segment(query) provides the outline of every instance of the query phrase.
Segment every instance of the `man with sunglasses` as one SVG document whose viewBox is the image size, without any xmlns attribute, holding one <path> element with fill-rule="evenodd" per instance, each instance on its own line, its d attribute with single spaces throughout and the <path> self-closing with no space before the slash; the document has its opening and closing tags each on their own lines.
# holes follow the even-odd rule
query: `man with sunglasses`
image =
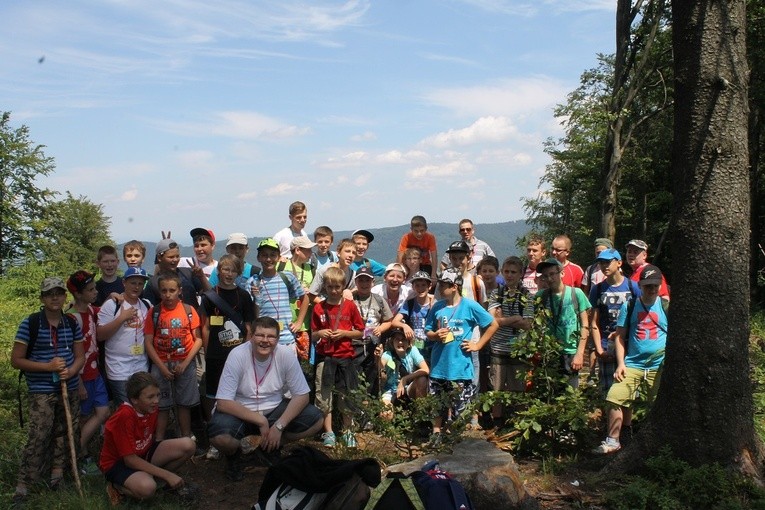
<svg viewBox="0 0 765 510">
<path fill-rule="evenodd" d="M 467 270 L 471 273 L 475 274 L 476 265 L 486 256 L 495 256 L 495 254 L 489 245 L 485 242 L 480 240 L 475 237 L 475 229 L 472 220 L 468 219 L 462 219 L 459 224 L 459 233 L 463 241 L 467 243 L 470 249 L 469 255 L 471 260 Z M 452 265 L 449 258 L 449 254 L 445 253 L 441 261 L 441 269 L 443 270 Z"/>
</svg>

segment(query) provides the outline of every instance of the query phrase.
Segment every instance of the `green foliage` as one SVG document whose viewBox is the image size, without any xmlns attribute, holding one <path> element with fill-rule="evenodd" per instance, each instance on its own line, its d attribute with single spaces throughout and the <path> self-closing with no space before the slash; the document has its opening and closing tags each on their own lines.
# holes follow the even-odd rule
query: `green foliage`
<svg viewBox="0 0 765 510">
<path fill-rule="evenodd" d="M 596 433 L 591 426 L 590 417 L 601 401 L 600 394 L 593 388 L 572 389 L 567 383 L 567 376 L 560 371 L 560 343 L 546 331 L 549 311 L 541 306 L 536 306 L 532 327 L 519 336 L 512 348 L 512 355 L 518 359 L 528 360 L 528 372 L 522 375 L 526 382 L 526 391 L 522 393 L 501 392 L 493 391 L 480 395 L 476 402 L 477 408 L 485 412 L 498 404 L 514 410 L 506 425 L 521 433 L 513 439 L 515 449 L 518 453 L 542 456 L 577 453 L 586 445 L 592 444 Z"/>
<path fill-rule="evenodd" d="M 751 331 L 749 347 L 751 374 L 753 393 L 754 423 L 755 429 L 761 441 L 765 441 L 765 313 L 760 312 L 751 317 Z"/>
<path fill-rule="evenodd" d="M 765 493 L 750 482 L 736 475 L 716 464 L 692 467 L 684 461 L 676 459 L 667 447 L 645 461 L 645 474 L 641 477 L 630 477 L 617 489 L 606 493 L 606 501 L 611 509 L 619 510 L 692 510 L 762 508 L 765 503 Z"/>
<path fill-rule="evenodd" d="M 65 199 L 52 202 L 45 208 L 43 235 L 38 243 L 43 258 L 61 274 L 68 275 L 77 270 L 84 269 L 92 272 L 96 271 L 95 261 L 98 247 L 108 244 L 113 245 L 113 241 L 109 238 L 109 228 L 111 221 L 103 212 L 103 205 L 94 203 L 83 196 L 76 197 L 67 191 Z"/>
<path fill-rule="evenodd" d="M 10 112 L 3 112 L 0 116 L 0 273 L 10 262 L 29 253 L 34 247 L 31 243 L 40 233 L 42 224 L 41 213 L 44 206 L 54 197 L 54 192 L 38 186 L 36 182 L 37 177 L 49 175 L 54 169 L 53 159 L 45 156 L 42 145 L 35 145 L 29 138 L 29 129 L 25 125 L 14 129 L 10 124 Z"/>
<path fill-rule="evenodd" d="M 370 423 L 373 431 L 392 443 L 394 450 L 387 453 L 396 453 L 388 460 L 396 462 L 400 461 L 402 456 L 408 460 L 415 458 L 419 451 L 419 447 L 429 439 L 432 420 L 439 415 L 440 410 L 447 407 L 455 395 L 450 394 L 430 395 L 415 399 L 404 406 L 395 406 L 391 413 L 391 408 L 385 405 L 379 396 L 371 396 L 368 390 L 369 386 L 362 375 L 357 389 L 349 392 L 345 398 L 353 411 L 354 424 L 359 431 L 365 428 Z M 443 442 L 434 449 L 439 451 L 448 447 L 458 441 L 465 429 L 466 422 L 470 419 L 470 413 L 466 411 L 449 424 L 449 433 L 443 435 Z"/>
</svg>

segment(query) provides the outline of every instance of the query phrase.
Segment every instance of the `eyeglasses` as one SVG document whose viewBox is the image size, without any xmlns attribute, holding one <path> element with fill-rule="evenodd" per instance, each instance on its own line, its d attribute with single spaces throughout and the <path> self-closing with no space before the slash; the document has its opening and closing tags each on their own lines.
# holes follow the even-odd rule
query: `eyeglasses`
<svg viewBox="0 0 765 510">
<path fill-rule="evenodd" d="M 560 275 L 560 271 L 556 271 L 549 273 L 545 274 L 541 274 L 539 275 L 539 279 L 546 281 L 548 281 L 554 278 L 555 276 Z"/>
<path fill-rule="evenodd" d="M 256 340 L 261 341 L 266 339 L 270 341 L 277 341 L 279 337 L 275 335 L 255 334 L 251 336 Z"/>
<path fill-rule="evenodd" d="M 465 228 L 459 228 L 459 232 L 469 232 L 473 230 L 473 228 L 471 227 L 467 227 Z"/>
</svg>

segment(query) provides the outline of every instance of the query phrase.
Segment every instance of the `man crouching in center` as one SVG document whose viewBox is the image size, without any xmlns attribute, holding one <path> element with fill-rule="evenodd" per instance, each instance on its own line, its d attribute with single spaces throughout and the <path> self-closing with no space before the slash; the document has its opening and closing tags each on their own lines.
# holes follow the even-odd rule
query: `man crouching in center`
<svg viewBox="0 0 765 510">
<path fill-rule="evenodd" d="M 229 355 L 222 373 L 216 396 L 216 407 L 207 431 L 212 445 L 226 456 L 225 476 L 236 482 L 243 478 L 241 454 L 255 451 L 263 462 L 268 465 L 279 456 L 279 451 L 284 443 L 315 435 L 322 428 L 323 414 L 317 408 L 309 404 L 309 388 L 295 353 L 290 347 L 278 345 L 279 323 L 271 317 L 259 317 L 253 324 L 253 333 L 249 341 L 233 349 Z M 253 448 L 251 435 L 260 435 L 260 442 L 257 448 Z M 284 389 L 288 389 L 292 399 L 284 398 Z"/>
</svg>

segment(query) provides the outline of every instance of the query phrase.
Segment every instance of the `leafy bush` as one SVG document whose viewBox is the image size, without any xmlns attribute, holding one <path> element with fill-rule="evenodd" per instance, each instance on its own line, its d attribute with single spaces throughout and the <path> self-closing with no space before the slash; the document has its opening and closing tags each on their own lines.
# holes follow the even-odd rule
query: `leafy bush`
<svg viewBox="0 0 765 510">
<path fill-rule="evenodd" d="M 716 464 L 693 468 L 685 462 L 674 457 L 667 447 L 645 462 L 645 474 L 641 477 L 630 477 L 623 486 L 606 494 L 606 501 L 610 508 L 617 510 L 688 510 L 765 508 L 765 493 L 750 482 Z"/>
<path fill-rule="evenodd" d="M 512 355 L 518 359 L 528 360 L 528 372 L 520 375 L 526 380 L 526 391 L 522 393 L 492 391 L 480 395 L 476 402 L 477 409 L 486 412 L 498 404 L 513 411 L 505 426 L 520 432 L 513 440 L 516 452 L 542 456 L 576 452 L 592 442 L 595 433 L 592 428 L 591 417 L 602 399 L 595 388 L 572 389 L 567 383 L 567 376 L 560 371 L 561 350 L 559 341 L 547 332 L 548 310 L 538 305 L 531 329 L 520 334 L 512 348 Z"/>
</svg>

